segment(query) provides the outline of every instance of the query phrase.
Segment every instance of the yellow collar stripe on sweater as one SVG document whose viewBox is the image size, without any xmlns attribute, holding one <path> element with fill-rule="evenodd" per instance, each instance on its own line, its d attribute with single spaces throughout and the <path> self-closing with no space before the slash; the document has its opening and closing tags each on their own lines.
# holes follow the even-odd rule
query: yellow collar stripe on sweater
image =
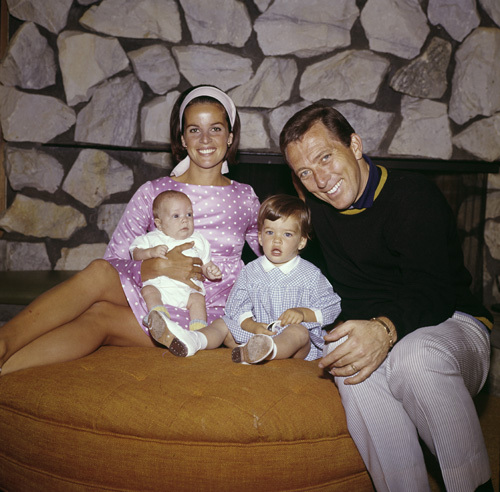
<svg viewBox="0 0 500 492">
<path fill-rule="evenodd" d="M 376 200 L 386 182 L 388 173 L 386 168 L 382 166 L 377 166 L 381 171 L 381 175 L 379 183 L 375 191 L 374 197 L 374 201 Z M 364 209 L 349 209 L 339 212 L 346 215 L 352 215 L 360 213 L 366 210 L 366 208 L 362 208 Z"/>
<path fill-rule="evenodd" d="M 488 319 L 483 317 L 476 317 L 476 319 L 482 323 L 491 331 L 493 327 L 493 323 Z"/>
</svg>

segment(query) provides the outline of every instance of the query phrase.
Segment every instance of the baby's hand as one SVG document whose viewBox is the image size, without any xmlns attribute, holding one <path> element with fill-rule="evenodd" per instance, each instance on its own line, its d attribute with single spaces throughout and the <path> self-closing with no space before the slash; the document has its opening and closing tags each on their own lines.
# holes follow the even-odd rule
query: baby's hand
<svg viewBox="0 0 500 492">
<path fill-rule="evenodd" d="M 166 256 L 168 252 L 168 247 L 165 245 L 158 245 L 158 246 L 151 248 L 150 249 L 150 253 L 152 258 L 165 258 L 168 256 Z"/>
<path fill-rule="evenodd" d="M 222 278 L 222 272 L 219 267 L 215 264 L 211 262 L 204 267 L 205 272 L 204 273 L 206 277 L 210 280 L 217 280 Z"/>
<path fill-rule="evenodd" d="M 285 326 L 291 324 L 296 324 L 300 323 L 304 321 L 304 315 L 303 311 L 299 308 L 291 308 L 282 313 L 279 319 L 281 326 Z"/>
</svg>

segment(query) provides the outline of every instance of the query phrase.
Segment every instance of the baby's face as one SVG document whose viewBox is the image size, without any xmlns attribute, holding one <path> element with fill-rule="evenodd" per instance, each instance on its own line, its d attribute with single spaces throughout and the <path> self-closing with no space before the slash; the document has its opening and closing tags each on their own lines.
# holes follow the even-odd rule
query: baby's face
<svg viewBox="0 0 500 492">
<path fill-rule="evenodd" d="M 264 221 L 262 229 L 259 233 L 259 241 L 268 260 L 275 264 L 282 264 L 287 262 L 299 254 L 299 251 L 306 246 L 307 238 L 301 236 L 301 231 L 297 220 L 292 216 L 285 219 L 281 218 L 274 221 L 267 219 Z"/>
<path fill-rule="evenodd" d="M 171 197 L 164 200 L 161 204 L 158 217 L 155 221 L 157 228 L 170 237 L 181 240 L 190 237 L 194 231 L 193 213 L 191 201 L 186 197 Z"/>
</svg>

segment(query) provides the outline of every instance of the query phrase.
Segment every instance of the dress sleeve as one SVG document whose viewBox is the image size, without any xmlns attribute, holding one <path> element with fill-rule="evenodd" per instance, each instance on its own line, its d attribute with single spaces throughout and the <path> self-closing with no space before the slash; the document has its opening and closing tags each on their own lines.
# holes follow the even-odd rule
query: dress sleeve
<svg viewBox="0 0 500 492">
<path fill-rule="evenodd" d="M 150 248 L 151 247 L 148 242 L 147 239 L 147 235 L 143 235 L 134 239 L 131 244 L 129 248 L 130 258 L 134 259 L 133 258 L 133 251 L 136 249 L 141 249 L 141 250 Z"/>
<path fill-rule="evenodd" d="M 251 213 L 251 219 L 250 224 L 246 232 L 245 237 L 246 241 L 253 251 L 257 256 L 262 256 L 262 250 L 260 245 L 258 241 L 258 227 L 257 222 L 260 205 L 259 199 L 255 193 L 253 189 L 251 189 L 251 192 L 249 212 Z"/>
<path fill-rule="evenodd" d="M 141 262 L 130 259 L 130 246 L 136 237 L 142 236 L 147 232 L 150 225 L 151 217 L 150 210 L 153 197 L 151 182 L 147 182 L 138 189 L 129 202 L 112 236 L 105 253 L 104 258 L 114 266 L 118 271 L 123 283 L 125 275 L 131 281 L 142 288 L 142 281 L 140 273 Z"/>
</svg>

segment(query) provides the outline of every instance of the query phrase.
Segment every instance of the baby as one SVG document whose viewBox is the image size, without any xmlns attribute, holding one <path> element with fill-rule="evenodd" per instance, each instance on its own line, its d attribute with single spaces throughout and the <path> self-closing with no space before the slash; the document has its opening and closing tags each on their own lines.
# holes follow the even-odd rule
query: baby
<svg viewBox="0 0 500 492">
<path fill-rule="evenodd" d="M 191 201 L 187 195 L 181 192 L 171 190 L 160 193 L 153 202 L 153 213 L 156 229 L 135 239 L 130 246 L 130 252 L 133 260 L 143 260 L 151 258 L 165 257 L 166 253 L 175 246 L 189 242 L 194 242 L 194 246 L 182 252 L 188 256 L 199 257 L 202 261 L 202 271 L 207 279 L 216 280 L 221 278 L 221 269 L 211 261 L 211 252 L 209 242 L 198 232 L 194 230 L 193 209 Z M 190 330 L 197 330 L 207 325 L 207 319 L 205 299 L 205 290 L 202 282 L 198 280 L 193 280 L 201 289 L 200 293 L 184 283 L 164 276 L 145 281 L 141 292 L 148 309 L 148 314 L 143 323 L 149 327 L 154 339 L 154 331 L 159 330 L 163 332 L 165 323 L 169 326 L 175 328 L 176 323 L 170 319 L 165 304 L 189 310 L 190 316 Z M 162 312 L 167 316 L 160 316 Z"/>
</svg>

